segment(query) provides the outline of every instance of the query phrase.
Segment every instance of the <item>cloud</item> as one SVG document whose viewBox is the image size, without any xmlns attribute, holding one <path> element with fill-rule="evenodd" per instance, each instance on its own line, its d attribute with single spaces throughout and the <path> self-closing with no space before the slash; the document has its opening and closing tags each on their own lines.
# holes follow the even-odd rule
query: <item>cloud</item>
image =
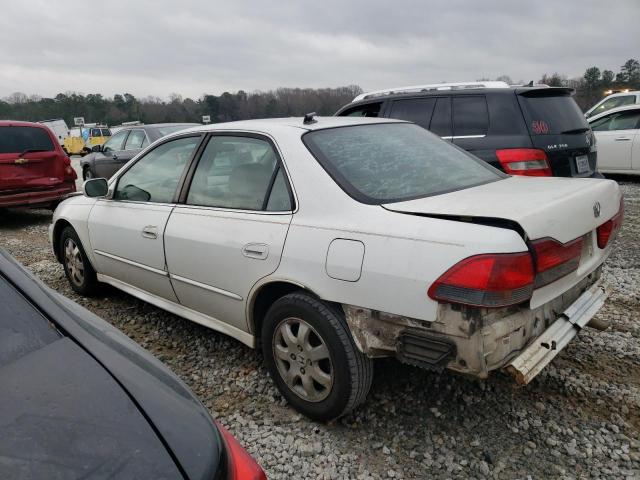
<svg viewBox="0 0 640 480">
<path fill-rule="evenodd" d="M 205 0 L 176 2 L 172 0 L 141 1 L 113 0 L 93 10 L 93 4 L 75 0 L 7 2 L 0 23 L 5 45 L 0 51 L 0 97 L 16 91 L 51 96 L 64 91 L 111 94 L 129 92 L 137 96 L 155 95 L 165 97 L 174 92 L 193 97 L 230 90 L 264 90 L 282 86 L 318 87 L 358 84 L 367 90 L 407 84 L 470 80 L 507 74 L 514 79 L 528 81 L 556 71 L 569 76 L 580 76 L 589 65 L 616 71 L 625 60 L 638 57 L 640 3 L 636 0 L 619 0 L 614 8 L 598 0 L 568 0 L 561 2 L 522 2 L 487 0 L 482 2 L 398 0 L 394 2 L 325 0 L 321 2 L 280 0 L 222 2 Z"/>
</svg>

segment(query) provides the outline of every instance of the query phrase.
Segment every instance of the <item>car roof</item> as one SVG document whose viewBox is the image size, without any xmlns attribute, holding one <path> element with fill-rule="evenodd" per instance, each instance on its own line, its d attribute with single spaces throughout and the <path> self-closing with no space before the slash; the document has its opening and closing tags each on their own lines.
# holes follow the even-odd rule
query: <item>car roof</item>
<svg viewBox="0 0 640 480">
<path fill-rule="evenodd" d="M 385 118 L 314 116 L 314 123 L 303 123 L 305 117 L 295 117 L 262 119 L 246 120 L 212 124 L 204 125 L 178 132 L 176 134 L 183 134 L 186 132 L 205 132 L 227 130 L 231 130 L 269 132 L 275 129 L 292 128 L 309 131 L 356 125 L 388 123 L 410 123 L 405 121 Z"/>
<path fill-rule="evenodd" d="M 202 125 L 198 123 L 194 123 L 184 122 L 186 123 L 179 122 L 174 123 L 158 123 L 152 124 L 134 125 L 122 127 L 119 128 L 118 131 L 126 131 L 136 129 L 150 129 L 166 127 L 177 126 L 185 126 L 185 128 L 198 126 Z M 98 128 L 116 128 L 114 127 L 95 127 Z"/>
<path fill-rule="evenodd" d="M 613 113 L 625 111 L 630 110 L 640 110 L 640 104 L 633 104 L 631 105 L 627 105 L 606 110 L 598 114 L 592 116 L 587 119 L 589 123 L 590 123 L 603 117 L 609 115 Z"/>
<path fill-rule="evenodd" d="M 36 127 L 34 128 L 48 129 L 48 127 L 42 124 L 34 122 L 23 121 L 9 120 L 0 120 L 0 127 L 9 126 Z"/>
<path fill-rule="evenodd" d="M 513 86 L 496 88 L 484 87 L 480 87 L 464 89 L 415 91 L 392 93 L 377 95 L 360 99 L 361 96 L 356 97 L 354 100 L 340 108 L 338 113 L 355 106 L 383 102 L 389 99 L 393 100 L 426 97 L 451 96 L 488 94 L 511 95 L 534 95 L 539 92 L 545 94 L 560 92 L 569 94 L 573 92 L 573 89 L 566 87 L 553 87 L 536 85 L 531 87 L 525 86 Z"/>
</svg>

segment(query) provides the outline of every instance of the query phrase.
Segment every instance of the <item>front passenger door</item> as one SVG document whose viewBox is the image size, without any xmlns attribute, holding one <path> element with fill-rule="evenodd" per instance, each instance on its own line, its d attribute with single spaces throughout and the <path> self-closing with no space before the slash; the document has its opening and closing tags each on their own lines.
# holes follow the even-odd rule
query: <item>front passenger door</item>
<svg viewBox="0 0 640 480">
<path fill-rule="evenodd" d="M 121 130 L 114 135 L 103 145 L 102 150 L 95 158 L 94 169 L 97 178 L 110 178 L 117 169 L 114 170 L 114 166 L 118 161 L 119 155 L 122 155 L 125 141 L 129 133 L 129 130 Z"/>
<path fill-rule="evenodd" d="M 119 176 L 111 199 L 98 199 L 90 213 L 88 224 L 90 242 L 95 255 L 97 272 L 121 283 L 125 287 L 131 287 L 171 301 L 177 301 L 169 280 L 165 259 L 163 233 L 174 203 L 177 186 L 200 141 L 201 136 L 187 136 L 172 139 L 157 146 L 138 160 Z"/>
</svg>

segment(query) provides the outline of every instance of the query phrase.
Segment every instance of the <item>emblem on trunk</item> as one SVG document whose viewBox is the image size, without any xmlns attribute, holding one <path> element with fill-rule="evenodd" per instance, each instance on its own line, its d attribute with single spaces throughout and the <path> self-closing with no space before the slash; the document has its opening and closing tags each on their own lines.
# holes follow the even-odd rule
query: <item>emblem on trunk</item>
<svg viewBox="0 0 640 480">
<path fill-rule="evenodd" d="M 601 208 L 601 206 L 599 202 L 595 202 L 594 206 L 593 204 L 593 209 L 594 217 L 597 218 L 600 216 Z"/>
<path fill-rule="evenodd" d="M 28 159 L 20 158 L 19 158 L 14 161 L 15 164 L 19 164 L 19 165 L 28 163 L 29 161 Z"/>
</svg>

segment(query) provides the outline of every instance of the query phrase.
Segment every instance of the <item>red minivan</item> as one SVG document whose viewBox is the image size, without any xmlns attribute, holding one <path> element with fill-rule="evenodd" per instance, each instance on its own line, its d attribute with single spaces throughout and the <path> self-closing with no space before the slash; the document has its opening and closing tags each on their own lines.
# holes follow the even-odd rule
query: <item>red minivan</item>
<svg viewBox="0 0 640 480">
<path fill-rule="evenodd" d="M 76 191 L 75 182 L 77 176 L 71 165 L 69 157 L 65 154 L 53 133 L 48 127 L 37 123 L 0 120 L 0 207 L 30 206 L 37 207 L 53 207 L 70 193 Z"/>
</svg>

